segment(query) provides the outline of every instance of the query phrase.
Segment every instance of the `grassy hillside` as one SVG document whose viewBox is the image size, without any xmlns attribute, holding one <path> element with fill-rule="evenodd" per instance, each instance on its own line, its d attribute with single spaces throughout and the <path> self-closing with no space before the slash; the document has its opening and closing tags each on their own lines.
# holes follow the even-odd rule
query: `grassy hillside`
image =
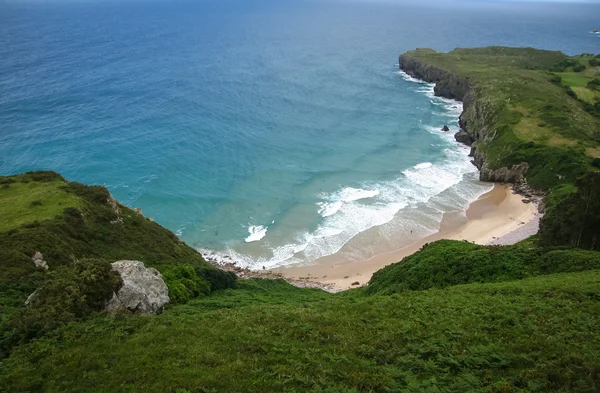
<svg viewBox="0 0 600 393">
<path fill-rule="evenodd" d="M 70 182 L 53 172 L 36 172 L 0 178 L 0 389 L 4 392 L 298 392 L 343 393 L 358 392 L 565 392 L 588 393 L 600 391 L 600 252 L 566 247 L 600 248 L 600 149 L 600 119 L 596 110 L 595 59 L 589 55 L 570 58 L 558 52 L 493 47 L 473 50 L 459 49 L 444 55 L 431 50 L 415 50 L 407 55 L 426 65 L 425 72 L 442 69 L 452 74 L 443 86 L 461 90 L 466 79 L 472 90 L 465 116 L 471 132 L 479 133 L 477 146 L 495 168 L 527 161 L 530 166 L 526 176 L 531 185 L 549 192 L 539 242 L 530 240 L 511 247 L 483 246 L 454 241 L 439 241 L 402 260 L 375 273 L 367 287 L 338 294 L 294 287 L 281 280 L 238 280 L 233 274 L 210 267 L 200 254 L 180 241 L 173 233 L 114 200 L 105 188 Z M 160 315 L 108 315 L 101 309 L 122 280 L 111 269 L 110 262 L 133 258 L 160 270 L 167 284 L 172 304 Z M 50 269 L 36 267 L 31 257 L 40 252 Z M 28 307 L 23 304 L 32 291 L 37 293 Z"/>
<path fill-rule="evenodd" d="M 27 224 L 31 224 L 36 221 L 43 221 L 54 217 L 62 213 L 64 209 L 70 207 L 77 208 L 81 206 L 81 200 L 76 194 L 68 193 L 64 188 L 65 182 L 58 177 L 51 176 L 45 181 L 35 181 L 44 178 L 35 174 L 30 174 L 13 177 L 0 178 L 0 218 L 0 233 Z"/>
<path fill-rule="evenodd" d="M 596 392 L 600 382 L 600 341 L 597 330 L 600 314 L 600 271 L 551 275 L 507 283 L 462 285 L 440 290 L 408 291 L 387 296 L 364 296 L 360 290 L 334 296 L 317 290 L 297 289 L 282 281 L 249 280 L 236 289 L 216 293 L 209 297 L 174 307 L 161 315 L 120 318 L 103 317 L 72 324 L 17 350 L 4 362 L 0 376 L 0 386 L 11 392 L 39 391 L 136 392 L 295 392 Z"/>
<path fill-rule="evenodd" d="M 408 290 L 421 290 L 433 288 L 444 288 L 450 286 L 471 283 L 501 282 L 522 279 L 528 277 L 566 272 L 576 272 L 600 269 L 600 252 L 572 249 L 533 248 L 528 245 L 502 246 L 482 246 L 466 242 L 443 240 L 424 246 L 419 252 L 407 257 L 400 263 L 387 266 L 374 274 L 365 292 L 369 294 L 388 294 Z"/>
<path fill-rule="evenodd" d="M 0 355 L 14 344 L 46 329 L 39 323 L 55 325 L 53 320 L 61 320 L 63 314 L 82 316 L 82 309 L 92 311 L 83 300 L 65 306 L 64 294 L 77 287 L 82 292 L 73 296 L 86 296 L 84 285 L 79 278 L 85 273 L 89 275 L 100 274 L 97 266 L 124 259 L 138 260 L 161 271 L 169 288 L 172 302 L 182 303 L 194 297 L 207 294 L 212 286 L 219 287 L 222 281 L 231 286 L 230 279 L 206 263 L 200 254 L 179 240 L 173 233 L 130 209 L 115 202 L 105 188 L 69 182 L 54 172 L 34 172 L 16 176 L 0 177 L 0 312 Z M 24 315 L 24 302 L 31 293 L 42 285 L 54 289 L 57 299 L 54 314 L 48 315 L 49 304 L 42 305 L 35 315 Z M 31 257 L 37 252 L 41 252 L 49 267 L 48 271 L 35 266 Z M 94 257 L 95 264 L 84 262 Z"/>
<path fill-rule="evenodd" d="M 201 256 L 159 225 L 112 200 L 106 189 L 69 182 L 52 172 L 37 172 L 0 179 L 0 207 L 7 217 L 0 238 L 0 391 L 17 392 L 287 392 L 595 392 L 600 384 L 600 342 L 597 331 L 600 315 L 600 253 L 580 250 L 532 248 L 531 242 L 512 247 L 484 247 L 456 241 L 440 241 L 375 274 L 368 287 L 334 295 L 315 289 L 298 289 L 281 280 L 235 280 L 235 276 L 208 266 Z M 109 316 L 100 309 L 121 279 L 111 272 L 109 262 L 120 259 L 139 259 L 163 272 L 174 304 L 158 316 L 129 315 Z M 42 253 L 50 269 L 36 268 L 30 257 L 37 251 Z M 23 306 L 26 297 L 37 288 L 38 294 L 29 307 Z M 13 204 L 23 213 L 10 215 Z"/>
<path fill-rule="evenodd" d="M 600 56 L 584 55 L 571 58 L 572 62 L 564 68 L 562 72 L 555 73 L 561 77 L 562 83 L 569 86 L 576 94 L 578 98 L 589 104 L 594 105 L 600 101 Z M 598 83 L 593 83 L 594 80 L 598 80 Z"/>
<path fill-rule="evenodd" d="M 600 73 L 600 69 L 592 56 L 568 57 L 559 52 L 544 51 L 527 48 L 488 47 L 473 49 L 456 49 L 447 53 L 441 53 L 428 49 L 419 49 L 405 53 L 402 57 L 419 62 L 424 68 L 431 67 L 445 71 L 468 82 L 473 90 L 475 103 L 464 113 L 472 132 L 479 136 L 478 150 L 485 155 L 489 166 L 493 169 L 528 162 L 530 167 L 525 176 L 531 186 L 547 191 L 562 183 L 574 183 L 576 179 L 591 169 L 592 160 L 600 155 L 600 105 L 596 91 L 587 85 Z"/>
</svg>

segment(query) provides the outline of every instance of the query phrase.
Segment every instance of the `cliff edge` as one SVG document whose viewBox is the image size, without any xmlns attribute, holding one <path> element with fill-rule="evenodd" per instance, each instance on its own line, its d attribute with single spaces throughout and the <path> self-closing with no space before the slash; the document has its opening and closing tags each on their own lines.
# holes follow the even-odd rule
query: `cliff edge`
<svg viewBox="0 0 600 393">
<path fill-rule="evenodd" d="M 571 183 L 590 168 L 590 163 L 596 154 L 600 137 L 600 120 L 591 113 L 586 112 L 582 103 L 568 94 L 568 90 L 557 81 L 551 69 L 569 58 L 562 53 L 525 48 L 490 47 L 473 49 L 459 49 L 446 53 L 440 53 L 430 49 L 418 49 L 404 53 L 399 58 L 400 69 L 415 78 L 436 84 L 434 90 L 435 95 L 462 101 L 465 107 L 458 123 L 464 131 L 456 135 L 458 140 L 472 146 L 473 163 L 480 169 L 480 180 L 485 181 L 508 183 L 520 183 L 526 181 L 536 189 L 546 191 L 557 185 L 567 182 Z"/>
</svg>

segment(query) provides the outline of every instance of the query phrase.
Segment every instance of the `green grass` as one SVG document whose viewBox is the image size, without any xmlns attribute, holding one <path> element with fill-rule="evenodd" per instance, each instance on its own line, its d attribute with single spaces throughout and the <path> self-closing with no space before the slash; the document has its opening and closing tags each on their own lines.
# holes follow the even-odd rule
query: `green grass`
<svg viewBox="0 0 600 393">
<path fill-rule="evenodd" d="M 227 275 L 211 274 L 212 267 L 208 265 L 199 253 L 178 239 L 173 233 L 122 205 L 118 205 L 118 212 L 109 201 L 110 195 L 104 187 L 84 185 L 64 180 L 60 175 L 50 172 L 34 172 L 23 175 L 0 177 L 0 205 L 5 212 L 16 210 L 9 223 L 3 222 L 3 229 L 0 233 L 0 357 L 14 345 L 29 337 L 30 329 L 26 323 L 19 323 L 27 297 L 52 277 L 51 273 L 57 269 L 71 268 L 78 259 L 95 258 L 109 262 L 120 260 L 139 260 L 163 273 L 165 280 L 171 291 L 173 303 L 185 302 L 194 297 L 207 295 L 214 283 L 218 288 L 222 281 L 227 288 L 236 284 Z M 49 272 L 36 267 L 30 258 L 38 251 L 42 253 L 49 267 Z M 40 201 L 42 205 L 32 206 L 32 201 Z M 68 310 L 56 309 L 59 314 Z"/>
<path fill-rule="evenodd" d="M 68 193 L 62 187 L 67 183 L 63 180 L 57 179 L 45 182 L 34 182 L 29 180 L 27 175 L 20 175 L 13 178 L 15 182 L 8 182 L 0 183 L 0 218 L 0 232 L 15 228 L 22 225 L 49 219 L 61 214 L 68 207 L 81 207 L 81 201 L 78 196 Z"/>
<path fill-rule="evenodd" d="M 390 265 L 376 272 L 371 279 L 365 292 L 369 294 L 388 294 L 408 290 L 420 290 L 445 287 L 462 284 L 510 281 L 539 275 L 600 269 L 600 252 L 572 249 L 539 248 L 525 245 L 507 246 L 482 246 L 470 243 L 450 240 L 443 240 L 426 245 L 418 252 L 405 258 L 402 262 Z"/>
<path fill-rule="evenodd" d="M 441 53 L 428 49 L 419 49 L 405 53 L 402 57 L 446 71 L 459 78 L 465 79 L 473 89 L 477 98 L 465 111 L 464 118 L 471 129 L 479 133 L 481 137 L 477 149 L 485 153 L 489 167 L 493 169 L 528 162 L 531 168 L 525 175 L 531 186 L 544 190 L 549 190 L 562 183 L 572 183 L 580 176 L 590 169 L 591 159 L 600 144 L 600 118 L 594 114 L 593 108 L 586 108 L 585 103 L 568 94 L 567 86 L 592 91 L 585 87 L 594 74 L 597 67 L 589 67 L 581 73 L 570 72 L 572 68 L 560 69 L 559 64 L 589 63 L 589 59 L 578 57 L 570 58 L 559 52 L 544 51 L 527 48 L 488 47 L 472 49 L 457 49 L 447 53 Z M 564 81 L 557 83 L 551 81 L 557 75 L 551 72 L 558 68 L 563 72 Z"/>
<path fill-rule="evenodd" d="M 120 204 L 116 211 L 106 188 L 69 182 L 49 171 L 0 178 L 0 184 L 45 195 L 49 187 L 57 192 L 61 201 L 76 200 L 78 205 L 0 232 L 0 391 L 23 392 L 295 392 L 347 393 L 352 392 L 596 392 L 600 383 L 600 340 L 597 333 L 600 320 L 600 253 L 575 249 L 538 248 L 535 238 L 512 247 L 485 247 L 457 241 L 439 241 L 375 274 L 368 287 L 337 294 L 294 287 L 284 281 L 260 279 L 237 280 L 234 274 L 214 269 L 200 255 L 167 230 Z M 173 302 L 160 316 L 126 315 L 110 316 L 101 311 L 104 303 L 120 283 L 108 263 L 120 259 L 138 259 L 161 270 Z M 548 201 L 557 206 L 583 190 L 567 183 L 556 187 Z M 36 269 L 30 257 L 36 251 L 42 252 L 51 269 Z M 36 289 L 39 296 L 26 308 L 23 301 Z M 14 196 L 12 203 L 25 203 Z"/>
<path fill-rule="evenodd" d="M 600 75 L 600 69 L 596 72 L 594 69 L 586 69 L 586 71 L 580 73 L 572 72 L 557 73 L 557 75 L 561 76 L 563 84 L 570 86 L 576 93 L 579 98 L 589 103 L 593 104 L 600 99 L 600 91 L 594 90 L 587 87 L 588 83 Z"/>
<path fill-rule="evenodd" d="M 508 283 L 474 284 L 424 291 L 410 291 L 388 296 L 362 296 L 360 290 L 337 296 L 292 287 L 282 282 L 268 283 L 251 280 L 247 287 L 216 293 L 208 298 L 173 308 L 160 316 L 119 318 L 102 317 L 66 326 L 52 335 L 19 348 L 2 365 L 0 384 L 5 391 L 90 392 L 300 392 L 595 392 L 600 382 L 600 341 L 597 334 L 600 312 L 600 271 L 591 271 L 532 278 Z"/>
</svg>

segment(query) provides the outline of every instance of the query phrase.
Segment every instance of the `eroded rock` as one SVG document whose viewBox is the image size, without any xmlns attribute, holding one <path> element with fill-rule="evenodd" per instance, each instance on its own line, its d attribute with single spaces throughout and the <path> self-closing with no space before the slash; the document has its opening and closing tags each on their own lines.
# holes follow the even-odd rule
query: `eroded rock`
<svg viewBox="0 0 600 393">
<path fill-rule="evenodd" d="M 460 143 L 463 143 L 469 146 L 473 145 L 473 140 L 469 134 L 465 131 L 463 130 L 458 131 L 454 136 L 456 141 Z"/>
<path fill-rule="evenodd" d="M 26 305 L 24 306 L 29 306 L 35 299 L 38 295 L 38 291 L 37 288 L 34 292 L 29 295 L 24 304 Z"/>
<path fill-rule="evenodd" d="M 146 268 L 143 262 L 128 260 L 123 260 L 112 263 L 112 267 L 114 271 L 118 272 L 122 279 L 123 285 L 113 296 L 106 306 L 107 311 L 114 313 L 121 311 L 127 311 L 135 313 L 150 314 L 157 314 L 161 312 L 166 304 L 170 302 L 168 289 L 160 273 L 155 268 Z"/>
<path fill-rule="evenodd" d="M 46 269 L 44 270 L 48 270 L 49 267 L 47 263 L 43 258 L 43 256 L 40 251 L 36 251 L 34 255 L 32 256 L 32 260 L 34 263 L 36 267 Z"/>
<path fill-rule="evenodd" d="M 112 224 L 122 224 L 123 222 L 123 218 L 122 218 L 120 209 L 117 202 L 112 195 L 109 195 L 109 197 L 107 201 L 111 206 L 116 216 L 117 217 L 113 220 L 109 222 Z"/>
<path fill-rule="evenodd" d="M 524 181 L 523 176 L 525 174 L 529 167 L 527 163 L 523 163 L 516 165 L 512 165 L 509 167 L 503 167 L 496 169 L 492 169 L 488 167 L 487 163 L 486 161 L 480 169 L 480 180 L 485 181 L 503 183 L 515 183 Z"/>
</svg>

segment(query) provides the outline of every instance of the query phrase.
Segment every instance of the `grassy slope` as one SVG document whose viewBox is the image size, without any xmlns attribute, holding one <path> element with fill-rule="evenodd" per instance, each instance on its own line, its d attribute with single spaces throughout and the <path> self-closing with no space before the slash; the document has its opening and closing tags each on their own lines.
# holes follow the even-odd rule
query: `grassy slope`
<svg viewBox="0 0 600 393">
<path fill-rule="evenodd" d="M 421 290 L 433 288 L 442 288 L 459 284 L 498 282 L 523 279 L 528 277 L 558 273 L 566 273 L 600 269 L 600 252 L 561 248 L 533 248 L 529 241 L 513 246 L 482 246 L 466 242 L 442 240 L 424 246 L 420 251 L 405 258 L 402 262 L 390 265 L 376 272 L 371 279 L 365 292 L 369 294 L 389 294 L 409 290 Z"/>
<path fill-rule="evenodd" d="M 541 51 L 529 48 L 512 48 L 490 47 L 475 49 L 457 49 L 448 53 L 439 53 L 429 49 L 419 49 L 405 54 L 421 62 L 439 68 L 468 79 L 484 109 L 479 117 L 487 119 L 487 124 L 479 124 L 491 128 L 489 135 L 495 135 L 495 140 L 486 144 L 482 144 L 477 148 L 484 149 L 491 167 L 495 168 L 527 161 L 531 166 L 526 176 L 532 186 L 546 190 L 566 181 L 571 183 L 589 168 L 590 159 L 596 155 L 600 141 L 600 119 L 585 111 L 583 103 L 567 94 L 563 85 L 549 81 L 553 75 L 550 71 L 557 63 L 568 57 L 559 52 Z"/>
<path fill-rule="evenodd" d="M 125 259 L 139 260 L 162 271 L 173 294 L 181 285 L 198 286 L 198 282 L 191 282 L 184 276 L 188 273 L 179 271 L 183 265 L 193 269 L 209 267 L 200 254 L 182 242 L 171 232 L 122 205 L 117 214 L 108 200 L 110 196 L 104 187 L 91 187 L 68 182 L 59 175 L 51 172 L 35 172 L 17 176 L 0 177 L 0 207 L 10 220 L 3 220 L 3 229 L 0 233 L 0 355 L 7 342 L 13 339 L 15 335 L 6 330 L 6 324 L 18 317 L 26 299 L 48 276 L 45 270 L 36 268 L 31 258 L 36 251 L 41 251 L 51 271 L 72 265 L 74 259 L 89 258 L 101 258 L 109 262 Z M 123 223 L 110 223 L 120 216 Z M 31 200 L 39 201 L 41 205 L 31 205 Z M 11 213 L 13 205 L 19 216 Z"/>
<path fill-rule="evenodd" d="M 19 181 L 12 184 L 8 183 L 0 185 L 0 216 L 2 219 L 0 222 L 0 232 L 6 231 L 24 224 L 29 224 L 35 221 L 41 221 L 52 218 L 57 215 L 61 214 L 66 207 L 79 207 L 82 201 L 75 195 L 69 193 L 62 189 L 66 182 L 59 180 L 49 182 L 41 183 L 31 181 L 24 183 Z M 20 180 L 28 178 L 25 175 L 15 178 Z"/>
<path fill-rule="evenodd" d="M 0 391 L 85 391 L 236 392 L 301 391 L 328 392 L 441 392 L 445 391 L 532 392 L 593 392 L 600 383 L 600 345 L 597 335 L 600 304 L 600 253 L 571 250 L 531 250 L 527 244 L 517 247 L 481 247 L 459 242 L 438 242 L 403 262 L 378 272 L 369 289 L 333 295 L 317 290 L 295 288 L 282 281 L 249 280 L 238 283 L 238 289 L 214 291 L 211 295 L 171 307 L 160 316 L 129 316 L 111 317 L 100 313 L 69 319 L 64 327 L 41 330 L 36 339 L 24 338 L 18 327 L 24 324 L 22 316 L 36 317 L 35 307 L 22 315 L 24 298 L 49 277 L 57 277 L 33 266 L 30 257 L 40 250 L 56 274 L 72 264 L 72 258 L 95 257 L 107 260 L 138 259 L 162 271 L 172 294 L 200 279 L 194 269 L 208 269 L 202 257 L 165 229 L 121 205 L 117 215 L 105 189 L 66 182 L 59 175 L 43 172 L 13 178 L 7 189 L 35 183 L 41 190 L 63 181 L 59 194 L 78 203 L 56 216 L 0 232 L 0 336 L 5 358 L 0 363 Z M 221 277 L 211 281 L 205 273 L 208 282 L 232 286 Z M 478 282 L 514 280 L 545 273 L 519 281 L 483 284 Z M 110 223 L 120 216 L 123 224 Z"/>
<path fill-rule="evenodd" d="M 600 67 L 596 66 L 590 66 L 590 60 L 594 58 L 590 56 L 577 56 L 572 58 L 575 59 L 580 63 L 586 66 L 586 69 L 580 72 L 573 71 L 573 67 L 569 67 L 563 72 L 557 73 L 557 75 L 561 76 L 563 83 L 571 87 L 576 92 L 578 97 L 587 102 L 593 104 L 599 100 L 600 100 L 600 91 L 588 88 L 588 83 L 595 78 L 600 78 Z"/>
<path fill-rule="evenodd" d="M 294 391 L 332 392 L 518 392 L 595 392 L 600 382 L 600 341 L 596 332 L 600 316 L 600 271 L 559 274 L 506 283 L 461 285 L 450 288 L 403 292 L 389 296 L 364 296 L 360 290 L 340 295 L 331 295 L 315 290 L 296 289 L 281 281 L 249 280 L 238 289 L 217 293 L 208 298 L 175 307 L 157 317 L 103 318 L 72 324 L 50 336 L 18 349 L 5 361 L 0 377 L 0 384 L 6 391 L 173 392 L 251 392 Z"/>
</svg>

